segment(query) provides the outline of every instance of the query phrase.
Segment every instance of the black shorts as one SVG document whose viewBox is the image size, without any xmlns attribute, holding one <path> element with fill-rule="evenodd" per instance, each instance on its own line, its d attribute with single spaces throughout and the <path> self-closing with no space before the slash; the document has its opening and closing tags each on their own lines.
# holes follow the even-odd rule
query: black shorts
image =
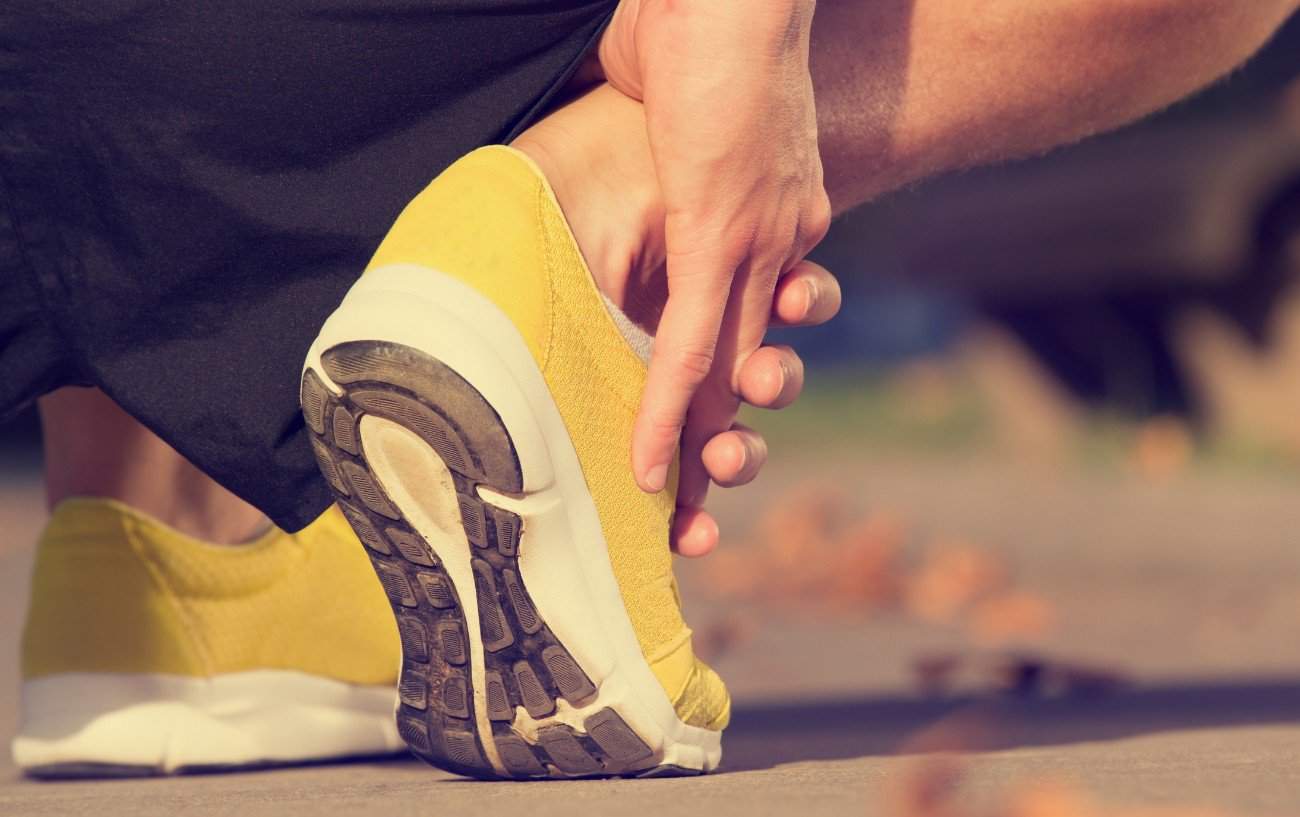
<svg viewBox="0 0 1300 817">
<path fill-rule="evenodd" d="M 130 0 L 3 0 L 0 17 L 0 415 L 12 413 L 39 395 L 65 384 L 95 385 L 214 478 L 292 531 L 314 519 L 331 500 L 313 462 L 297 407 L 298 373 L 316 330 L 358 275 L 401 207 L 446 166 L 477 146 L 508 140 L 544 107 L 595 43 L 617 0 L 223 0 L 161 3 Z"/>
</svg>

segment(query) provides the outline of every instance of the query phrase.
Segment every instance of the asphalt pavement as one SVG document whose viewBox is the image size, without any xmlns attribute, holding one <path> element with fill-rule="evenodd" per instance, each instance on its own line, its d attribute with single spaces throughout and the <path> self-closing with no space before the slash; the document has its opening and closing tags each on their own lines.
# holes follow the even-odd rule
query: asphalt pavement
<svg viewBox="0 0 1300 817">
<path fill-rule="evenodd" d="M 1114 681 L 1082 694 L 1007 695 L 1005 683 L 978 676 L 943 695 L 928 694 L 917 684 L 916 661 L 926 654 L 960 656 L 977 667 L 1003 660 L 957 631 L 894 614 L 820 614 L 731 599 L 714 592 L 706 564 L 681 567 L 689 617 L 702 633 L 740 618 L 746 627 L 716 662 L 735 694 L 734 725 L 726 737 L 723 773 L 699 779 L 520 783 L 465 782 L 406 759 L 164 779 L 49 783 L 22 780 L 11 765 L 0 765 L 0 815 L 370 815 L 579 814 L 870 815 L 916 817 L 903 802 L 935 762 L 928 750 L 953 745 L 965 749 L 964 783 L 954 805 L 1001 802 L 1036 782 L 1060 780 L 1114 812 L 1133 805 L 1216 809 L 1225 814 L 1300 816 L 1300 480 L 1281 474 L 1193 473 L 1154 483 L 1118 471 L 1067 473 L 971 461 L 861 461 L 846 456 L 778 462 L 751 492 L 720 497 L 717 507 L 725 525 L 739 531 L 754 513 L 801 484 L 835 485 L 864 509 L 887 507 L 927 536 L 955 535 L 990 548 L 1015 569 L 1016 582 L 1051 602 L 1055 626 L 1034 645 L 1033 661 L 1091 667 Z M 0 477 L 0 739 L 13 733 L 17 688 L 16 654 L 31 547 L 43 518 L 36 474 L 20 468 Z M 745 536 L 735 535 L 728 547 L 747 548 Z"/>
</svg>

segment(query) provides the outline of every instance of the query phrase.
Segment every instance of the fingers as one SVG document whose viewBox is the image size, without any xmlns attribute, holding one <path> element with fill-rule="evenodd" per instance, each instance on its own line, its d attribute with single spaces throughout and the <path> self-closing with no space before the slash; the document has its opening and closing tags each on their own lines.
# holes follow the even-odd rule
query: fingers
<svg viewBox="0 0 1300 817">
<path fill-rule="evenodd" d="M 716 436 L 705 445 L 701 458 L 709 477 L 720 484 L 729 487 L 746 484 L 756 476 L 766 461 L 767 445 L 760 435 L 743 425 L 737 424 L 729 431 Z M 670 537 L 672 549 L 679 555 L 689 557 L 701 557 L 713 551 L 719 542 L 720 534 L 716 520 L 705 510 L 695 505 L 678 504 Z"/>
<path fill-rule="evenodd" d="M 723 379 L 749 403 L 775 409 L 790 404 L 802 389 L 803 366 L 792 352 L 759 354 L 756 365 L 748 365 L 770 322 L 806 326 L 825 322 L 838 311 L 841 297 L 838 283 L 822 266 L 802 259 L 794 263 L 783 277 L 780 273 L 794 259 L 783 253 L 744 257 L 745 246 L 725 242 L 699 252 L 673 254 L 671 245 L 668 263 L 668 299 L 657 328 L 655 348 L 633 434 L 632 462 L 635 478 L 644 491 L 656 492 L 664 487 L 670 463 L 679 444 L 685 454 L 683 484 L 692 489 L 703 471 L 689 465 L 691 456 L 701 452 L 708 439 L 729 427 L 732 416 L 694 410 L 689 419 L 697 440 L 683 440 L 681 435 L 696 392 L 711 374 Z M 818 240 L 826 227 L 819 225 L 813 238 Z M 796 232 L 795 245 L 808 237 Z M 708 489 L 706 478 L 698 493 Z M 716 361 L 722 368 L 713 373 Z"/>
<path fill-rule="evenodd" d="M 793 327 L 819 325 L 828 321 L 840 310 L 842 294 L 838 281 L 828 270 L 816 263 L 805 260 L 797 264 L 781 278 L 777 285 L 772 311 L 773 325 Z"/>
<path fill-rule="evenodd" d="M 689 557 L 700 557 L 708 554 L 717 546 L 719 539 L 719 528 L 713 517 L 701 508 L 678 506 L 675 516 L 671 536 L 672 549 L 679 555 Z"/>
<path fill-rule="evenodd" d="M 739 407 L 739 399 L 727 390 L 720 388 L 716 381 L 709 381 L 697 395 L 691 406 L 689 418 L 682 435 L 681 456 L 677 495 L 677 505 L 682 506 L 699 507 L 704 504 L 712 478 L 705 465 L 703 451 L 716 435 L 726 433 L 731 427 Z"/>
<path fill-rule="evenodd" d="M 633 428 L 632 461 L 635 478 L 642 489 L 653 493 L 664 489 L 669 466 L 677 450 L 682 429 L 695 392 L 711 371 L 723 316 L 729 297 L 734 266 L 720 255 L 700 255 L 669 258 L 669 294 L 659 326 L 640 408 Z"/>
<path fill-rule="evenodd" d="M 723 394 L 710 386 L 696 393 L 689 406 L 689 422 L 683 435 L 674 429 L 682 449 L 678 496 L 679 503 L 671 538 L 673 548 L 680 556 L 704 556 L 717 546 L 719 535 L 717 522 L 701 508 L 711 481 L 728 488 L 751 483 L 767 460 L 767 444 L 757 432 L 738 424 L 718 434 L 717 428 L 727 428 L 735 412 L 739 398 L 758 407 L 777 409 L 790 405 L 800 394 L 804 381 L 804 365 L 793 349 L 785 346 L 766 346 L 745 357 L 733 379 L 734 394 Z M 841 297 L 838 282 L 820 264 L 801 262 L 783 276 L 769 310 L 774 321 L 790 325 L 815 325 L 830 319 L 839 309 Z M 696 383 L 697 390 L 707 376 Z"/>
<path fill-rule="evenodd" d="M 723 487 L 735 487 L 750 483 L 757 475 L 767 460 L 767 445 L 762 436 L 753 430 L 741 424 L 735 424 L 731 430 L 715 436 L 704 447 L 702 454 L 704 466 L 712 480 Z"/>
<path fill-rule="evenodd" d="M 739 396 L 746 402 L 757 407 L 768 409 L 779 409 L 787 407 L 795 401 L 801 392 L 804 384 L 804 369 L 802 361 L 794 350 L 787 346 L 773 345 L 761 347 L 746 359 L 737 378 Z"/>
</svg>

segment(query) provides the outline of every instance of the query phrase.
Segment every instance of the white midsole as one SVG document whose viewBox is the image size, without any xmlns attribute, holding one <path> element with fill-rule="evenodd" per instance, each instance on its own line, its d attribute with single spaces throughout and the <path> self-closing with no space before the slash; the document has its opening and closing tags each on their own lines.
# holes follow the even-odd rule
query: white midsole
<svg viewBox="0 0 1300 817">
<path fill-rule="evenodd" d="M 195 766 L 232 766 L 305 761 L 398 752 L 404 746 L 391 719 L 396 697 L 392 685 L 360 686 L 294 671 L 256 670 L 199 678 L 160 674 L 66 673 L 22 682 L 21 727 L 12 745 L 14 761 L 23 770 L 59 764 L 105 764 L 148 767 L 164 773 Z"/>
<path fill-rule="evenodd" d="M 519 560 L 520 572 L 540 615 L 599 690 L 596 701 L 583 707 L 584 712 L 610 706 L 659 754 L 657 763 L 710 772 L 721 761 L 720 733 L 682 723 L 642 653 L 615 579 L 597 512 L 565 425 L 528 347 L 509 318 L 485 297 L 451 276 L 418 265 L 394 265 L 366 272 L 323 327 L 307 358 L 307 364 L 332 390 L 340 391 L 320 366 L 320 353 L 340 343 L 362 340 L 386 341 L 412 347 L 433 356 L 470 382 L 496 410 L 514 443 L 523 475 L 524 498 L 508 500 L 484 491 L 480 496 L 525 517 Z M 478 619 L 473 586 L 458 588 L 467 623 Z M 549 719 L 580 728 L 582 720 L 572 710 L 563 710 Z M 526 740 L 534 736 L 539 723 L 515 724 Z M 484 747 L 498 772 L 504 773 L 494 747 Z M 485 744 L 492 733 L 479 728 Z M 481 666 L 474 668 L 477 691 Z"/>
</svg>

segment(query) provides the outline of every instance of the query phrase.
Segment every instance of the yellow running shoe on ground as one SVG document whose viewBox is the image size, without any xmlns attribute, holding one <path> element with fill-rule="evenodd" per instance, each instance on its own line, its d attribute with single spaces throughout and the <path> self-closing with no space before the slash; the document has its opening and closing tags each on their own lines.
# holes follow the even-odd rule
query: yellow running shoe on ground
<svg viewBox="0 0 1300 817">
<path fill-rule="evenodd" d="M 597 290 L 548 184 L 530 160 L 510 148 L 492 147 L 474 152 L 447 170 L 407 207 L 357 284 L 324 326 L 306 361 L 301 401 L 322 471 L 367 550 L 396 614 L 403 650 L 398 729 L 415 753 L 438 767 L 479 778 L 517 778 L 695 774 L 716 768 L 730 701 L 719 677 L 695 658 L 679 606 L 668 547 L 674 489 L 647 496 L 634 483 L 629 460 L 631 430 L 646 367 Z"/>
<path fill-rule="evenodd" d="M 189 770 L 250 767 L 392 753 L 403 746 L 392 723 L 400 648 L 384 594 L 369 572 L 354 535 L 334 508 L 296 535 L 274 529 L 248 545 L 220 546 L 200 542 L 118 502 L 76 498 L 58 505 L 39 543 L 22 646 L 22 715 L 13 753 L 16 764 L 32 777 L 67 777 L 163 774 Z"/>
</svg>

